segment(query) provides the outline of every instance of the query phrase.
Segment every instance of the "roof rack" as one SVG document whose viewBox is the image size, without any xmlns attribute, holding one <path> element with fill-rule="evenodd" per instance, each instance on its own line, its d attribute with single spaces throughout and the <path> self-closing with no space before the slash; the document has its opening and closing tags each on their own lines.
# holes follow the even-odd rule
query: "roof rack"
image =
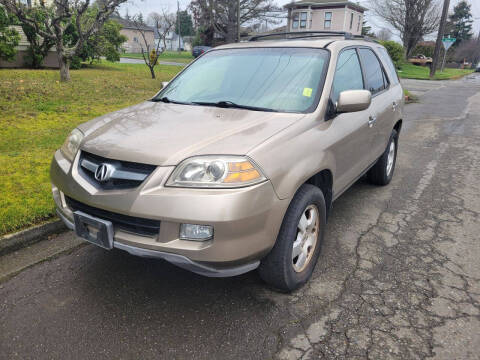
<svg viewBox="0 0 480 360">
<path fill-rule="evenodd" d="M 354 35 L 354 38 L 357 39 L 362 39 L 366 41 L 370 42 L 381 43 L 378 40 L 373 38 L 369 36 L 363 35 Z"/>
<path fill-rule="evenodd" d="M 287 32 L 273 33 L 261 35 L 257 35 L 250 38 L 249 41 L 255 41 L 262 40 L 266 38 L 275 37 L 283 37 L 286 39 L 298 39 L 314 37 L 321 37 L 342 36 L 346 40 L 351 40 L 361 35 L 353 35 L 349 32 L 325 31 L 299 31 L 297 32 Z"/>
</svg>

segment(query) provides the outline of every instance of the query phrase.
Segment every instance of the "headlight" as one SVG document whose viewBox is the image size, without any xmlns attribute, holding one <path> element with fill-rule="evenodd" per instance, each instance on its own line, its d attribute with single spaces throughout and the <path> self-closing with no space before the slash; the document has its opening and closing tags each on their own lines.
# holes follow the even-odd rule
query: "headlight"
<svg viewBox="0 0 480 360">
<path fill-rule="evenodd" d="M 72 162 L 74 159 L 77 152 L 79 148 L 80 144 L 84 137 L 83 133 L 79 130 L 78 129 L 74 129 L 67 138 L 61 149 L 62 152 L 65 157 Z"/>
<path fill-rule="evenodd" d="M 200 156 L 187 159 L 178 165 L 167 182 L 165 186 L 182 187 L 190 187 L 223 188 L 242 187 L 259 183 L 267 180 L 261 172 L 248 158 L 237 156 Z"/>
</svg>

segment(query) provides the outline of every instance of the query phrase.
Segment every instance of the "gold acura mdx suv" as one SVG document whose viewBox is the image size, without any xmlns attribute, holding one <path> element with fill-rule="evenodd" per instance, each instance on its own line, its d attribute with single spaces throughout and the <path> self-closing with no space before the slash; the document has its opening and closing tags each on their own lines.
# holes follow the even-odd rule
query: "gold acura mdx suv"
<svg viewBox="0 0 480 360">
<path fill-rule="evenodd" d="M 117 248 L 139 256 L 163 259 L 183 268 L 205 276 L 222 277 L 235 276 L 257 268 L 264 281 L 280 290 L 292 291 L 310 279 L 320 253 L 326 223 L 333 201 L 365 173 L 373 184 L 387 185 L 394 174 L 399 134 L 402 124 L 404 96 L 395 68 L 384 47 L 377 43 L 345 33 L 300 32 L 256 37 L 247 42 L 227 45 L 210 50 L 191 63 L 150 100 L 100 117 L 80 125 L 70 134 L 62 148 L 55 153 L 51 168 L 51 178 L 58 215 L 79 236 L 106 249 Z"/>
</svg>

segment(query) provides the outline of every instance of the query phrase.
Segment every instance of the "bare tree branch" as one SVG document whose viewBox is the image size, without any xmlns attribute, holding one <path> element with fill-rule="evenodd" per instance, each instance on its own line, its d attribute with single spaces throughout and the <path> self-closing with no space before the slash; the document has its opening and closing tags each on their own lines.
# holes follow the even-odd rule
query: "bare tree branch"
<svg viewBox="0 0 480 360">
<path fill-rule="evenodd" d="M 169 13 L 164 9 L 161 14 L 154 12 L 150 13 L 148 17 L 148 21 L 153 27 L 148 28 L 139 20 L 139 16 L 134 16 L 132 21 L 137 31 L 141 34 L 142 40 L 140 44 L 143 58 L 145 63 L 151 72 L 152 79 L 155 79 L 155 66 L 157 65 L 159 57 L 166 48 L 166 38 L 174 27 L 176 22 L 175 15 Z M 148 31 L 153 31 L 154 35 L 154 47 L 151 51 L 151 44 L 148 40 L 146 35 Z M 158 41 L 155 45 L 155 32 L 159 37 Z M 160 46 L 163 41 L 163 48 Z"/>
<path fill-rule="evenodd" d="M 370 0 L 372 11 L 379 17 L 389 24 L 398 31 L 401 39 L 406 50 L 406 56 L 409 57 L 417 44 L 421 40 L 427 35 L 437 31 L 440 18 L 440 8 L 438 5 L 438 0 Z"/>
<path fill-rule="evenodd" d="M 202 27 L 207 35 L 207 44 L 214 45 L 215 39 L 215 34 L 219 34 L 228 42 L 234 42 L 237 37 L 238 28 L 237 19 L 237 0 L 193 0 L 190 5 L 190 10 L 192 11 L 194 21 L 197 26 Z M 279 18 L 285 18 L 284 11 L 277 6 L 273 0 L 240 0 L 240 26 L 253 25 L 258 22 L 277 23 Z"/>
</svg>

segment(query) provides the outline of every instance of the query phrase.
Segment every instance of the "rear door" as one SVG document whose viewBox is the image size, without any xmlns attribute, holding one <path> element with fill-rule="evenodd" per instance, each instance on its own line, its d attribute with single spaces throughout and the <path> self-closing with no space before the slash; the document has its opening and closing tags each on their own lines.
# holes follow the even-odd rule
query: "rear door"
<svg viewBox="0 0 480 360">
<path fill-rule="evenodd" d="M 379 129 L 379 134 L 384 138 L 389 138 L 393 127 L 397 121 L 403 118 L 404 95 L 404 91 L 401 84 L 394 64 L 385 48 L 379 46 L 375 49 L 377 53 L 389 80 L 389 86 L 388 91 L 390 98 L 391 113 L 392 115 L 390 124 L 387 120 Z"/>
<path fill-rule="evenodd" d="M 375 52 L 370 47 L 360 47 L 359 51 L 366 87 L 372 94 L 372 102 L 369 109 L 368 122 L 372 134 L 371 141 L 371 146 L 369 154 L 370 163 L 374 163 L 379 156 L 384 152 L 391 132 L 393 128 L 392 119 L 392 98 L 389 91 L 390 87 L 390 83 L 383 67 Z"/>
</svg>

